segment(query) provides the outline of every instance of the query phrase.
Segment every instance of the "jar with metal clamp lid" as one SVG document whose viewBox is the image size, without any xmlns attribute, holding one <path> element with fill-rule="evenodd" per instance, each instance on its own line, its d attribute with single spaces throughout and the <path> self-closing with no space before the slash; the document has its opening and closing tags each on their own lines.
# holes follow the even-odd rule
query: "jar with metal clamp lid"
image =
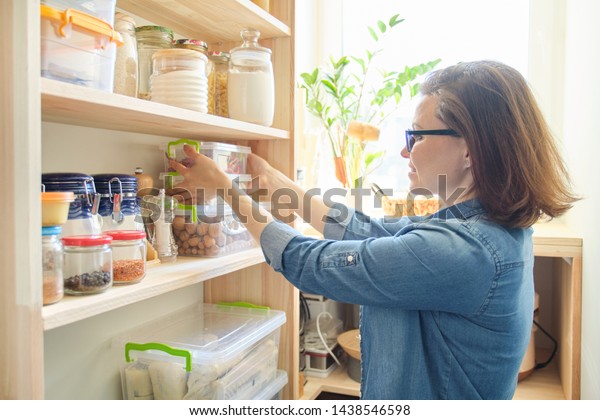
<svg viewBox="0 0 600 420">
<path fill-rule="evenodd" d="M 97 191 L 100 196 L 100 201 L 98 212 L 103 221 L 102 226 L 102 231 L 105 232 L 111 230 L 135 230 L 142 231 L 144 230 L 139 203 L 137 195 L 138 191 L 138 180 L 136 176 L 127 174 L 97 174 L 93 176 Z"/>
</svg>

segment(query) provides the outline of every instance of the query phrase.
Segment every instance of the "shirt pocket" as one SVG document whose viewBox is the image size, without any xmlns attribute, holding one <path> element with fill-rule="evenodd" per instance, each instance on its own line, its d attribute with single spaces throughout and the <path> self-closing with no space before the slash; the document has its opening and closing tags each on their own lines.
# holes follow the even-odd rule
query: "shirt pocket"
<svg viewBox="0 0 600 420">
<path fill-rule="evenodd" d="M 324 256 L 321 262 L 321 268 L 338 268 L 343 267 L 356 266 L 358 262 L 359 256 L 358 252 L 353 251 L 351 252 L 343 252 L 335 253 L 331 255 Z"/>
</svg>

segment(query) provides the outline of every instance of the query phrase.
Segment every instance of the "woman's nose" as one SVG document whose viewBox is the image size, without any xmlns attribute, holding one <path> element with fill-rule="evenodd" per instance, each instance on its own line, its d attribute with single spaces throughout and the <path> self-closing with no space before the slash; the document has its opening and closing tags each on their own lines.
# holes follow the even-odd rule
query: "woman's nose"
<svg viewBox="0 0 600 420">
<path fill-rule="evenodd" d="M 407 149 L 406 146 L 404 146 L 401 151 L 401 156 L 404 158 L 410 158 L 410 154 Z"/>
</svg>

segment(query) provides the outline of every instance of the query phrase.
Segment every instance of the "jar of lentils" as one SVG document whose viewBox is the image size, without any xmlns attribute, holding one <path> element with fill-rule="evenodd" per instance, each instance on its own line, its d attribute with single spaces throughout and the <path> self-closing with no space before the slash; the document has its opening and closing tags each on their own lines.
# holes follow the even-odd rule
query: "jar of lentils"
<svg viewBox="0 0 600 420">
<path fill-rule="evenodd" d="M 138 66 L 139 70 L 138 79 L 138 97 L 142 99 L 150 99 L 150 77 L 152 74 L 152 54 L 163 49 L 168 49 L 173 47 L 173 33 L 171 29 L 164 27 L 151 25 L 147 26 L 135 27 L 138 53 Z"/>
<path fill-rule="evenodd" d="M 62 299 L 64 294 L 63 283 L 63 249 L 62 244 L 59 238 L 62 230 L 61 226 L 47 226 L 42 228 L 42 259 L 43 281 L 43 305 L 55 303 Z"/>
<path fill-rule="evenodd" d="M 64 265 L 63 272 L 65 293 L 71 295 L 83 295 L 100 293 L 105 291 L 112 286 L 113 281 L 112 258 L 112 251 L 111 246 L 113 238 L 107 235 L 84 235 L 82 236 L 72 236 L 62 238 L 62 243 L 64 247 Z"/>
<path fill-rule="evenodd" d="M 114 238 L 111 245 L 113 256 L 112 254 L 113 284 L 117 285 L 138 283 L 145 277 L 146 271 L 146 236 L 145 232 L 136 230 L 116 230 L 114 231 L 106 231 L 105 234 Z"/>
</svg>

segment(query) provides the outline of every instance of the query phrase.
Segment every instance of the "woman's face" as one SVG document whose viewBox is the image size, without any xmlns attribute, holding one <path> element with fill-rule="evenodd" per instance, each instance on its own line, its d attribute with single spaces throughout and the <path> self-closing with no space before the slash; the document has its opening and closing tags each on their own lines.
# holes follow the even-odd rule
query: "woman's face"
<svg viewBox="0 0 600 420">
<path fill-rule="evenodd" d="M 410 190 L 416 190 L 438 194 L 448 205 L 471 198 L 463 193 L 469 191 L 473 184 L 473 180 L 470 165 L 470 157 L 466 142 L 463 138 L 446 135 L 424 135 L 416 137 L 416 141 L 409 154 L 405 146 L 402 150 L 402 156 L 410 160 L 409 168 Z M 449 128 L 435 115 L 439 99 L 430 95 L 425 95 L 421 100 L 415 112 L 413 123 L 413 130 L 436 130 Z"/>
</svg>

